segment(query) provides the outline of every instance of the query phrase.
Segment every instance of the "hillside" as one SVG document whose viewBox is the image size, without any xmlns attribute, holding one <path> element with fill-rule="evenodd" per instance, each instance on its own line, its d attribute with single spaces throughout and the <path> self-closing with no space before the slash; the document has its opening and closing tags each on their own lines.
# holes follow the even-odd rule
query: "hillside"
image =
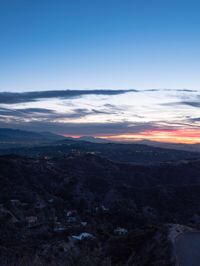
<svg viewBox="0 0 200 266">
<path fill-rule="evenodd" d="M 30 131 L 25 131 L 17 129 L 4 128 L 0 128 L 0 149 L 4 149 L 21 147 L 28 146 L 28 147 L 36 145 L 41 145 L 45 144 L 64 139 L 64 137 L 48 132 L 43 132 L 39 133 Z"/>
<path fill-rule="evenodd" d="M 84 153 L 94 154 L 108 159 L 116 162 L 131 163 L 149 164 L 153 163 L 168 162 L 173 162 L 183 160 L 195 159 L 200 158 L 200 153 L 196 152 L 184 151 L 154 147 L 146 145 L 140 144 L 130 144 L 108 143 L 94 143 L 86 141 L 74 140 L 70 139 L 61 140 L 49 143 L 51 144 L 33 145 L 33 147 L 26 146 L 21 148 L 4 149 L 0 149 L 0 154 L 17 154 L 22 156 L 41 157 L 60 157 L 71 154 L 86 154 Z"/>
<path fill-rule="evenodd" d="M 196 223 L 200 214 L 200 168 L 199 160 L 175 163 L 169 163 L 147 166 L 116 163 L 98 156 L 89 154 L 82 154 L 50 159 L 43 159 L 20 157 L 15 155 L 0 157 L 0 184 L 2 188 L 0 198 L 1 207 L 0 212 L 1 225 L 0 229 L 1 237 L 0 243 L 3 248 L 0 258 L 1 262 L 7 257 L 7 265 L 14 265 L 14 261 L 29 260 L 33 258 L 46 265 L 54 265 L 55 261 L 61 266 L 64 258 L 67 265 L 98 265 L 103 260 L 106 265 L 124 265 L 129 261 L 138 265 L 173 265 L 173 255 L 170 242 L 167 240 L 168 230 L 167 224 L 180 224 L 198 226 Z M 90 235 L 86 241 L 74 240 L 73 236 L 79 236 L 83 231 Z M 82 264 L 79 259 L 86 256 L 89 261 Z M 146 257 L 141 259 L 142 252 L 149 253 Z M 94 262 L 92 254 L 96 254 Z M 116 252 L 120 249 L 121 253 Z"/>
</svg>

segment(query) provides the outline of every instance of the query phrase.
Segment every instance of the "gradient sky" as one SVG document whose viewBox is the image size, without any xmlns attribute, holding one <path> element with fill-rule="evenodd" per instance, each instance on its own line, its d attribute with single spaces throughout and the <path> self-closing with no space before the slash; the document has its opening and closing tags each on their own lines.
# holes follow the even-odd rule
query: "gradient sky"
<svg viewBox="0 0 200 266">
<path fill-rule="evenodd" d="M 200 67 L 200 32 L 199 28 L 200 22 L 200 1 L 191 0 L 74 0 L 0 0 L 0 90 L 23 90 L 101 88 L 135 88 L 139 89 L 150 88 L 186 88 L 199 89 L 200 85 L 199 73 Z"/>
<path fill-rule="evenodd" d="M 139 139 L 143 138 L 168 141 L 189 142 L 200 142 L 200 107 L 199 103 L 200 97 L 200 29 L 200 2 L 192 0 L 188 1 L 170 0 L 100 0 L 0 0 L 0 126 L 39 130 L 48 130 L 67 135 L 91 135 L 122 139 Z M 78 93 L 75 97 L 58 95 L 48 98 L 46 94 L 41 100 L 34 96 L 28 95 L 29 100 L 22 100 L 25 94 L 16 96 L 13 92 L 25 92 L 55 90 L 86 90 L 104 89 L 108 90 L 135 89 L 126 93 L 117 92 L 112 95 L 108 93 L 99 94 L 95 92 L 87 95 Z M 16 97 L 21 98 L 20 102 L 8 100 Z M 2 92 L 11 92 L 8 96 Z"/>
</svg>

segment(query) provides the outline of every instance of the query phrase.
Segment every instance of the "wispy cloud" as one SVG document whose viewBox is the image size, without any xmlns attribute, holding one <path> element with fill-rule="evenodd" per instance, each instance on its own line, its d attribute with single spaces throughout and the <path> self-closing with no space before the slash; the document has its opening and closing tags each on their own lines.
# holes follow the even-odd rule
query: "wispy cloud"
<svg viewBox="0 0 200 266">
<path fill-rule="evenodd" d="M 19 103 L 32 102 L 37 101 L 41 99 L 60 98 L 64 99 L 80 97 L 86 95 L 106 95 L 110 96 L 114 95 L 118 95 L 130 92 L 137 92 L 137 90 L 129 89 L 127 90 L 62 90 L 42 91 L 22 92 L 23 93 L 2 92 L 0 94 L 0 104 L 14 104 Z"/>
<path fill-rule="evenodd" d="M 113 135 L 113 133 L 118 134 L 124 134 L 128 132 L 128 134 L 142 132 L 140 131 L 154 130 L 160 127 L 152 123 L 133 123 L 127 122 L 103 123 L 93 122 L 95 123 L 65 123 L 51 122 L 43 121 L 45 122 L 35 121 L 29 122 L 19 122 L 21 123 L 13 122 L 12 127 L 26 130 L 43 131 L 48 131 L 68 135 L 97 135 L 95 136 L 102 135 L 100 136 L 107 135 Z M 5 127 L 6 125 L 5 123 L 0 121 L 0 127 Z M 7 123 L 7 128 L 9 125 Z"/>
<path fill-rule="evenodd" d="M 183 101 L 181 102 L 180 103 L 180 104 L 185 105 L 187 105 L 193 107 L 200 107 L 200 102 L 194 101 Z"/>
<path fill-rule="evenodd" d="M 0 108 L 0 117 L 1 117 L 3 121 L 3 117 L 6 121 L 8 117 L 10 122 L 13 121 L 11 120 L 16 121 L 18 118 L 18 121 L 22 121 L 26 119 L 26 118 L 30 118 L 32 120 L 43 121 L 47 121 L 63 119 L 77 119 L 93 115 L 108 115 L 112 112 L 114 112 L 114 110 L 109 109 L 98 109 L 78 108 L 74 108 L 65 112 L 59 112 L 51 109 L 39 108 L 19 108 L 15 109 L 5 108 Z"/>
<path fill-rule="evenodd" d="M 200 122 L 199 118 L 200 96 L 198 91 L 187 89 L 150 89 L 142 90 L 130 89 L 128 90 L 63 90 L 28 92 L 19 93 L 3 92 L 0 93 L 0 127 L 10 127 L 28 130 L 43 131 L 50 131 L 56 133 L 68 135 L 84 135 L 105 136 L 126 138 L 157 138 L 161 139 L 168 135 L 168 139 L 178 139 L 178 134 L 181 133 L 185 141 L 184 129 L 190 138 L 196 138 L 199 133 Z"/>
<path fill-rule="evenodd" d="M 200 106 L 200 102 L 198 101 L 184 101 L 186 100 L 182 101 L 172 102 L 162 104 L 162 105 L 171 106 L 181 106 L 179 105 L 194 107 L 199 108 Z"/>
<path fill-rule="evenodd" d="M 187 89 L 148 89 L 142 90 L 134 89 L 114 90 L 108 89 L 104 90 L 98 89 L 88 90 L 84 89 L 86 90 L 60 90 L 42 91 L 20 92 L 22 93 L 5 92 L 1 92 L 0 95 L 0 104 L 13 104 L 31 102 L 37 101 L 43 99 L 59 98 L 64 99 L 75 98 L 88 95 L 108 95 L 106 96 L 118 95 L 127 93 L 132 92 L 138 93 L 147 92 L 159 92 L 163 91 L 170 92 L 184 92 L 193 93 L 198 91 Z"/>
</svg>

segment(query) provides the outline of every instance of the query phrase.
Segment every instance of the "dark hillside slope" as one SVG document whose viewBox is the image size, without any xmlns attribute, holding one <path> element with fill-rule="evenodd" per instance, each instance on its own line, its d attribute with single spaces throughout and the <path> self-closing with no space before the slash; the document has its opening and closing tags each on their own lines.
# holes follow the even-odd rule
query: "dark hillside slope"
<svg viewBox="0 0 200 266">
<path fill-rule="evenodd" d="M 88 265 L 94 266 L 103 265 L 169 266 L 173 264 L 173 255 L 168 238 L 168 227 L 166 223 L 194 224 L 200 218 L 200 160 L 195 161 L 144 166 L 115 163 L 99 156 L 88 154 L 81 154 L 50 159 L 27 158 L 14 155 L 0 157 L 0 229 L 1 239 L 0 264 L 8 266 L 30 265 L 28 266 L 47 265 L 75 266 Z M 84 232 L 91 234 L 92 238 L 84 241 L 74 240 L 73 235 L 78 236 Z M 121 236 L 119 232 L 120 228 L 125 228 Z"/>
<path fill-rule="evenodd" d="M 0 154 L 8 154 L 12 153 L 24 156 L 40 157 L 45 156 L 51 157 L 55 157 L 72 154 L 88 153 L 97 155 L 108 159 L 117 162 L 148 164 L 159 162 L 170 162 L 183 160 L 194 159 L 200 158 L 200 153 L 196 152 L 183 151 L 177 150 L 167 149 L 155 147 L 139 144 L 128 144 L 106 143 L 94 143 L 83 141 L 76 141 L 70 139 L 62 141 L 54 142 L 54 144 L 32 147 L 21 148 L 15 149 L 0 150 Z"/>
<path fill-rule="evenodd" d="M 121 200 L 129 202 L 134 206 L 141 208 L 147 205 L 157 209 L 161 216 L 167 211 L 174 211 L 173 206 L 173 202 L 180 205 L 181 208 L 185 208 L 188 210 L 182 214 L 186 216 L 187 212 L 192 214 L 193 208 L 187 208 L 186 205 L 192 203 L 200 206 L 200 201 L 197 202 L 200 183 L 200 161 L 195 161 L 180 163 L 172 163 L 150 166 L 141 166 L 121 164 L 114 163 L 106 159 L 96 156 L 88 154 L 89 155 L 71 156 L 54 159 L 31 159 L 15 156 L 0 157 L 0 182 L 1 188 L 0 201 L 17 198 L 22 201 L 28 201 L 34 203 L 35 199 L 42 200 L 47 200 L 52 197 L 65 201 L 69 201 L 74 204 L 82 199 L 86 205 L 93 207 L 99 204 L 105 204 L 111 207 Z M 165 208 L 158 208 L 164 203 Z"/>
<path fill-rule="evenodd" d="M 43 132 L 39 133 L 30 131 L 26 131 L 17 129 L 1 128 L 0 129 L 0 149 L 4 149 L 22 147 L 26 146 L 30 147 L 31 146 L 45 144 L 65 139 L 62 136 L 50 133 L 51 132 Z"/>
</svg>

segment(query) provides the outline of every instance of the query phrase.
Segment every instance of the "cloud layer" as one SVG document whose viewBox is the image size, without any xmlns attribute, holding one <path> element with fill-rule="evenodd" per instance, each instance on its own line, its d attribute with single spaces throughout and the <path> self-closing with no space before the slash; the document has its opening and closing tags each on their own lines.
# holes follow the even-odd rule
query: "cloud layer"
<svg viewBox="0 0 200 266">
<path fill-rule="evenodd" d="M 3 104 L 14 104 L 19 103 L 32 102 L 37 101 L 42 99 L 61 98 L 66 99 L 88 95 L 118 95 L 130 92 L 136 92 L 138 91 L 131 89 L 133 90 L 128 89 L 130 90 L 65 90 L 39 91 L 25 92 L 19 93 L 5 92 L 1 92 L 0 95 L 0 103 Z"/>
<path fill-rule="evenodd" d="M 127 139 L 138 138 L 152 139 L 169 140 L 177 140 L 181 141 L 181 134 L 183 141 L 200 140 L 199 99 L 200 100 L 199 92 L 195 90 L 185 89 L 154 89 L 138 90 L 131 89 L 127 90 L 63 90 L 28 92 L 18 93 L 4 92 L 0 93 L 0 127 L 12 127 L 26 130 L 45 131 L 50 131 L 58 134 L 79 136 L 83 135 L 108 136 L 115 138 Z"/>
</svg>

